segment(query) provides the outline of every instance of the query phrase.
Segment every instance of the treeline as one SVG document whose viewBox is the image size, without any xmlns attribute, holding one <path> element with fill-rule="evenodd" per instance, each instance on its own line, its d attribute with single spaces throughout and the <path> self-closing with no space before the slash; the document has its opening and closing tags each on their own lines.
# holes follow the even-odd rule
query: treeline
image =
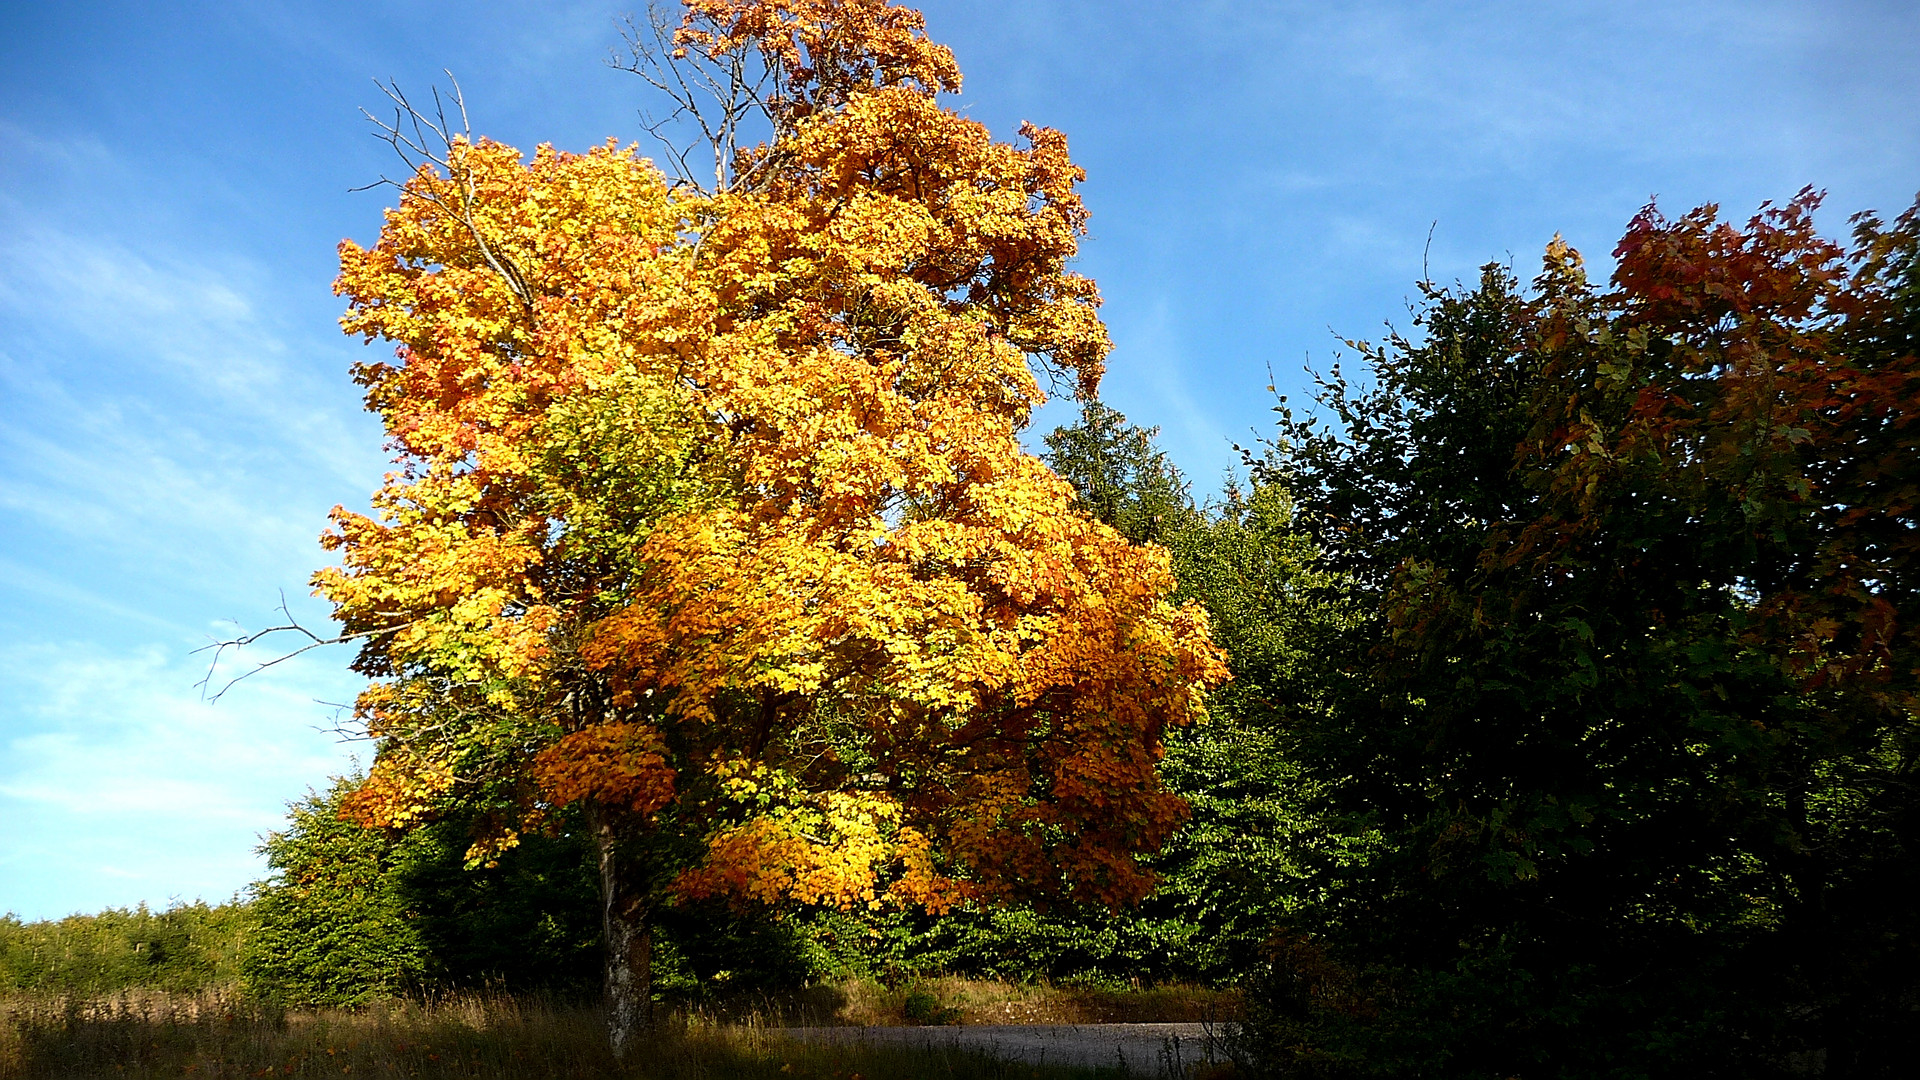
<svg viewBox="0 0 1920 1080">
<path fill-rule="evenodd" d="M 145 906 L 29 923 L 10 915 L 0 916 L 0 990 L 100 994 L 136 987 L 179 992 L 238 983 L 252 919 L 247 905 L 193 903 L 155 912 Z"/>
<path fill-rule="evenodd" d="M 601 989 L 600 916 L 593 850 L 580 831 L 531 836 L 487 866 L 467 867 L 468 824 L 452 819 L 397 833 L 342 822 L 339 803 L 360 781 L 347 777 L 292 806 L 286 827 L 265 839 L 271 874 L 235 903 L 121 911 L 32 923 L 0 919 L 0 989 L 98 994 L 138 988 L 188 992 L 219 987 L 290 1005 L 355 1006 L 384 998 L 483 988 L 592 998 Z M 943 973 L 1116 985 L 1167 980 L 1230 982 L 1272 915 L 1242 905 L 1265 870 L 1284 865 L 1279 844 L 1245 846 L 1248 829 L 1228 838 L 1192 828 L 1162 859 L 1172 871 L 1162 889 L 1136 912 L 1039 911 L 1029 908 L 968 908 L 937 917 L 913 912 L 764 912 L 736 910 L 722 903 L 684 904 L 662 911 L 655 931 L 656 990 L 668 1000 L 701 1001 L 785 990 L 819 979 L 868 978 L 890 982 Z M 1252 801 L 1230 807 L 1241 819 L 1262 810 Z"/>
</svg>

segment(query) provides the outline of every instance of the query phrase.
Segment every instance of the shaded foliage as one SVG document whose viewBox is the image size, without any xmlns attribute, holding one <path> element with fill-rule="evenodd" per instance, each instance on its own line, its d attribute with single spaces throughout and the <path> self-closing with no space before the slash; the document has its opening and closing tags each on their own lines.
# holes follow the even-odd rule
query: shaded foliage
<svg viewBox="0 0 1920 1080">
<path fill-rule="evenodd" d="M 341 806 L 362 781 L 353 777 L 292 806 L 287 826 L 263 844 L 273 875 L 255 886 L 252 915 L 257 926 L 245 962 L 249 990 L 296 1004 L 355 1005 L 390 996 L 480 989 L 590 996 L 599 991 L 601 945 L 597 853 L 583 828 L 531 835 L 486 867 L 465 865 L 472 826 L 454 818 L 399 831 L 371 828 L 340 818 Z M 814 971 L 814 950 L 795 925 L 713 904 L 689 903 L 661 910 L 657 928 L 657 990 L 680 999 L 799 985 Z"/>
<path fill-rule="evenodd" d="M 1809 195 L 1733 229 L 1706 208 L 1671 223 L 1649 208 L 1628 231 L 1611 293 L 1589 287 L 1577 255 L 1556 240 L 1530 293 L 1495 266 L 1470 290 L 1425 289 L 1417 339 L 1360 347 L 1376 382 L 1360 389 L 1337 370 L 1321 383 L 1322 422 L 1287 407 L 1257 474 L 1297 493 L 1301 525 L 1330 568 L 1346 576 L 1359 617 L 1329 649 L 1327 671 L 1311 687 L 1330 707 L 1300 714 L 1288 751 L 1322 786 L 1327 821 L 1382 837 L 1380 852 L 1275 940 L 1252 1027 L 1271 1065 L 1296 1075 L 1763 1075 L 1823 1061 L 1829 1075 L 1892 1075 L 1918 1031 L 1912 909 L 1885 898 L 1911 881 L 1915 729 L 1914 598 L 1906 578 L 1913 526 L 1912 213 L 1888 230 L 1867 219 L 1851 252 L 1816 237 Z"/>
</svg>

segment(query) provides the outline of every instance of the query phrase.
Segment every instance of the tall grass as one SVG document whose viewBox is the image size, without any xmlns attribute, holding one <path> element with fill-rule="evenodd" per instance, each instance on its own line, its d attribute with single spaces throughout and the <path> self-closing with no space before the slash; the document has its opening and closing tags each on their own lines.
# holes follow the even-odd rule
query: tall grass
<svg viewBox="0 0 1920 1080">
<path fill-rule="evenodd" d="M 500 995 L 465 995 L 424 1004 L 393 1002 L 352 1010 L 287 1011 L 219 992 L 188 995 L 128 992 L 108 997 L 15 996 L 0 1004 L 0 1077 L 6 1080 L 191 1078 L 396 1078 L 486 1080 L 958 1080 L 1089 1080 L 1116 1072 L 1008 1063 L 962 1049 L 795 1043 L 754 1017 L 725 1024 L 699 1015 L 678 1015 L 664 1021 L 623 1067 L 609 1054 L 598 1009 L 558 1001 Z"/>
<path fill-rule="evenodd" d="M 796 1023 L 886 1026 L 904 1024 L 1071 1024 L 1226 1021 L 1239 1019 L 1241 1004 L 1238 992 L 1179 983 L 1141 989 L 945 977 L 927 977 L 888 986 L 872 980 L 851 979 L 818 984 L 797 998 L 804 1006 L 795 1012 L 779 1011 Z"/>
</svg>

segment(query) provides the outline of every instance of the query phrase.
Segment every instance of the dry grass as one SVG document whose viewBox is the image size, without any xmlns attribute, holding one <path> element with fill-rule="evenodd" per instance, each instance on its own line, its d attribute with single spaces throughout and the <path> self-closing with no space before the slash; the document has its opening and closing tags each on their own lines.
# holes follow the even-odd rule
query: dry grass
<svg viewBox="0 0 1920 1080">
<path fill-rule="evenodd" d="M 607 1051 L 597 1009 L 501 996 L 468 996 L 425 1005 L 399 1002 L 357 1010 L 281 1011 L 220 994 L 177 996 L 129 994 L 97 1001 L 22 997 L 0 1002 L 0 1076 L 3 1080 L 192 1078 L 393 1078 L 499 1080 L 639 1080 L 1090 1080 L 1112 1072 L 1009 1064 L 964 1050 L 797 1044 L 753 1018 L 724 1024 L 697 1016 L 672 1018 L 622 1068 Z"/>
<path fill-rule="evenodd" d="M 868 980 L 848 980 L 817 985 L 797 994 L 741 1005 L 757 1015 L 779 1017 L 780 1023 L 800 1025 L 892 1026 L 926 1024 L 1058 1024 L 1237 1021 L 1241 1004 L 1237 992 L 1187 985 L 1173 985 L 1140 989 L 1113 989 L 942 977 L 922 979 L 890 987 Z M 721 1015 L 739 1015 L 722 1009 Z"/>
</svg>

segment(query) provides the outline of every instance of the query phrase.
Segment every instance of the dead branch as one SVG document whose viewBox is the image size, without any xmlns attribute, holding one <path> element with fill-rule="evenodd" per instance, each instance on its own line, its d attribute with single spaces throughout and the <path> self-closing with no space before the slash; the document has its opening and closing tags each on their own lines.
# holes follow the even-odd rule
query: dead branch
<svg viewBox="0 0 1920 1080">
<path fill-rule="evenodd" d="M 207 673 L 194 684 L 208 704 L 215 703 L 238 683 L 263 671 L 321 647 L 347 643 L 403 629 L 420 621 L 416 619 L 386 627 L 329 636 L 323 636 L 306 627 L 293 615 L 282 590 L 279 610 L 286 619 L 285 623 L 212 643 L 195 650 L 191 654 L 212 652 Z M 273 657 L 226 681 L 217 691 L 209 692 L 214 683 L 220 661 L 229 650 L 237 651 L 272 637 L 291 634 L 305 641 L 292 650 Z"/>
<path fill-rule="evenodd" d="M 642 109 L 642 126 L 661 147 L 678 183 L 706 195 L 752 188 L 772 158 L 765 152 L 788 133 L 786 112 L 779 108 L 773 90 L 778 69 L 759 48 L 743 47 L 714 57 L 700 49 L 683 47 L 674 40 L 679 23 L 658 0 L 650 0 L 644 20 L 626 16 L 622 35 L 628 48 L 609 57 L 610 66 L 637 75 L 673 104 L 663 117 Z M 704 146 L 713 156 L 713 179 L 711 188 L 696 178 L 692 158 Z M 743 149 L 762 148 L 745 172 L 736 172 Z M 673 132 L 685 124 L 697 129 L 698 134 L 677 142 Z"/>
<path fill-rule="evenodd" d="M 452 205 L 430 189 L 417 185 L 410 192 L 438 207 L 465 227 L 487 265 L 499 275 L 519 302 L 530 323 L 536 319 L 535 294 L 519 267 L 487 241 L 476 221 L 474 209 L 478 196 L 471 169 L 460 163 L 454 148 L 474 145 L 470 123 L 460 86 L 450 70 L 443 69 L 451 85 L 450 98 L 460 120 L 457 130 L 447 115 L 447 102 L 436 85 L 433 89 L 433 111 L 430 115 L 413 106 L 395 80 L 375 83 L 396 107 L 390 124 L 363 108 L 361 112 L 376 129 L 374 136 L 392 147 L 408 169 L 409 177 L 417 176 L 422 168 L 435 168 L 444 173 L 457 194 L 458 206 Z M 387 185 L 408 191 L 407 184 L 382 175 L 374 182 L 351 190 L 359 191 Z"/>
</svg>

